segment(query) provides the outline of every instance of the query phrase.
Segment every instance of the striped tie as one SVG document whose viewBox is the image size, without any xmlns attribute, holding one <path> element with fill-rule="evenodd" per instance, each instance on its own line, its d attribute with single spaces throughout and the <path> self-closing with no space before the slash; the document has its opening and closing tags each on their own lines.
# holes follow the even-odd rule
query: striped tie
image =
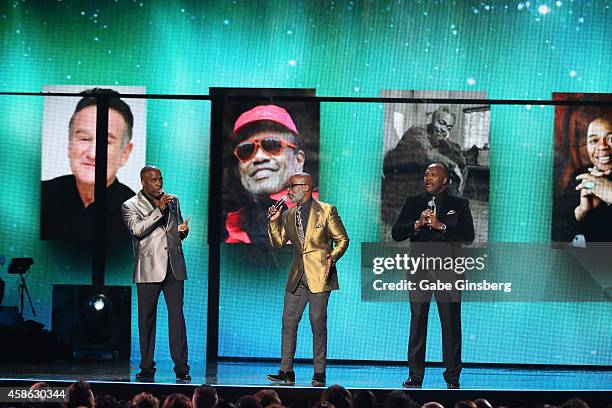
<svg viewBox="0 0 612 408">
<path fill-rule="evenodd" d="M 298 205 L 296 208 L 296 227 L 298 235 L 299 238 L 302 245 L 303 246 L 304 245 L 305 237 L 304 231 L 301 214 L 301 206 Z"/>
</svg>

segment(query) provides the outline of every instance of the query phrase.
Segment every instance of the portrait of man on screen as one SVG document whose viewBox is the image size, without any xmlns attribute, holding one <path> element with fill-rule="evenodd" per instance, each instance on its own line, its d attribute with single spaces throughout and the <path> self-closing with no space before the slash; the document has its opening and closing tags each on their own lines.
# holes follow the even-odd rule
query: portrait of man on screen
<svg viewBox="0 0 612 408">
<path fill-rule="evenodd" d="M 91 242 L 93 238 L 95 204 L 96 136 L 97 111 L 96 100 L 92 93 L 98 91 L 112 96 L 109 100 L 107 167 L 106 183 L 107 187 L 107 220 L 106 235 L 108 241 L 129 241 L 129 235 L 122 224 L 120 216 L 120 205 L 135 194 L 133 182 L 128 185 L 119 179 L 118 172 L 132 161 L 144 161 L 142 145 L 137 150 L 139 158 L 133 160 L 135 132 L 133 128 L 140 128 L 140 124 L 135 126 L 134 114 L 131 106 L 121 98 L 119 93 L 114 89 L 93 87 L 82 90 L 80 98 L 47 97 L 45 108 L 45 125 L 53 123 L 53 126 L 43 126 L 43 147 L 41 197 L 41 239 L 52 240 Z M 64 152 L 58 151 L 59 146 L 52 143 L 60 138 L 67 141 L 62 146 Z M 65 125 L 60 135 L 56 131 L 58 124 Z M 143 134 L 138 134 L 137 144 L 143 144 Z M 139 113 L 145 105 L 136 103 Z M 65 111 L 70 105 L 70 116 L 67 118 Z M 70 174 L 62 174 L 67 166 Z M 58 115 L 59 107 L 63 107 L 63 112 Z M 54 91 L 52 87 L 48 87 L 50 92 Z"/>
<path fill-rule="evenodd" d="M 441 163 L 448 169 L 449 175 L 448 193 L 469 199 L 472 207 L 476 237 L 475 242 L 488 242 L 488 232 L 490 105 L 481 103 L 467 104 L 419 104 L 393 103 L 385 105 L 383 147 L 383 170 L 381 192 L 381 201 L 382 241 L 391 242 L 391 228 L 398 216 L 406 195 L 417 194 L 422 188 L 422 176 L 428 166 L 434 163 Z M 480 92 L 396 90 L 386 90 L 382 92 L 382 97 L 472 99 L 486 99 L 486 93 Z"/>
<path fill-rule="evenodd" d="M 313 176 L 314 194 L 318 198 L 319 108 L 318 103 L 286 101 L 278 102 L 267 100 L 249 100 L 241 101 L 236 99 L 225 102 L 223 137 L 225 146 L 224 159 L 222 240 L 226 243 L 268 245 L 267 226 L 267 209 L 287 195 L 286 184 L 290 177 L 297 172 L 307 171 Z M 233 95 L 262 96 L 278 94 L 312 96 L 315 92 L 311 90 L 279 89 L 220 89 L 218 90 Z M 288 200 L 285 205 L 294 206 Z"/>
</svg>

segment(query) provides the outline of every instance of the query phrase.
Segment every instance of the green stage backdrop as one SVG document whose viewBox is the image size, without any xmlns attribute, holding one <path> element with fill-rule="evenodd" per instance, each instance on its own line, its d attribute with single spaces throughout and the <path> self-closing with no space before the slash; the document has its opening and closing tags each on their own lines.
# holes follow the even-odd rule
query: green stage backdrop
<svg viewBox="0 0 612 408">
<path fill-rule="evenodd" d="M 44 85 L 81 84 L 144 86 L 150 94 L 207 94 L 209 87 L 316 88 L 318 96 L 379 96 L 383 89 L 483 91 L 492 99 L 550 99 L 552 92 L 612 92 L 610 3 L 605 1 L 278 1 L 37 1 L 13 0 L 0 3 L 1 62 L 0 91 L 40 92 Z M 361 303 L 359 297 L 360 243 L 380 240 L 380 185 L 382 170 L 383 105 L 379 104 L 327 103 L 321 104 L 320 179 L 321 198 L 337 205 L 352 237 L 351 248 L 339 265 L 341 291 L 334 294 L 330 303 L 329 349 L 331 358 L 401 360 L 406 356 L 409 314 L 407 304 Z M 38 239 L 43 97 L 0 96 L 0 164 L 0 253 L 7 257 L 30 256 L 37 262 L 28 279 L 40 321 L 49 326 L 52 283 L 90 283 L 90 248 L 84 245 L 43 242 Z M 558 364 L 612 364 L 612 310 L 609 303 L 554 303 L 468 304 L 463 309 L 465 361 Z M 186 287 L 186 312 L 191 358 L 201 360 L 205 356 L 208 252 L 207 236 L 210 106 L 208 102 L 148 100 L 146 162 L 158 165 L 164 172 L 167 189 L 180 196 L 184 214 L 192 215 L 191 234 L 185 246 L 190 278 Z M 550 240 L 554 108 L 535 106 L 491 107 L 489 239 L 495 242 L 546 242 Z M 220 356 L 279 357 L 282 290 L 288 259 L 281 253 L 273 263 L 265 252 L 250 248 L 223 245 L 221 269 Z M 130 246 L 115 246 L 108 252 L 108 284 L 131 284 Z M 160 306 L 157 355 L 168 359 L 164 308 Z M 433 315 L 428 359 L 441 360 L 439 328 Z M 308 324 L 300 329 L 298 356 L 310 356 Z M 1 273 L 8 284 L 4 305 L 18 302 L 14 277 Z M 138 357 L 136 322 L 133 309 L 132 357 Z"/>
</svg>

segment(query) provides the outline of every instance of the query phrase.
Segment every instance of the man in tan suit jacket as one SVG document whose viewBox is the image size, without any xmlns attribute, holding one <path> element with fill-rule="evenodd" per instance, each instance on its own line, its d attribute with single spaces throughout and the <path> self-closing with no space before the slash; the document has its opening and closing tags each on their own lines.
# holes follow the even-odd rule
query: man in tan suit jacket
<svg viewBox="0 0 612 408">
<path fill-rule="evenodd" d="M 149 381 L 153 379 L 155 372 L 154 354 L 157 304 L 160 292 L 163 291 L 168 310 L 170 349 L 172 359 L 174 363 L 177 382 L 190 382 L 185 322 L 183 311 L 184 282 L 187 278 L 185 262 L 181 242 L 187 235 L 189 231 L 187 223 L 189 219 L 183 220 L 180 210 L 178 198 L 163 191 L 163 178 L 160 170 L 152 166 L 145 166 L 140 172 L 143 189 L 135 196 L 124 202 L 121 209 L 123 220 L 131 235 L 135 257 L 133 279 L 137 286 L 138 302 L 138 320 L 141 356 L 140 371 L 135 378 L 140 381 Z"/>
<path fill-rule="evenodd" d="M 278 373 L 267 375 L 270 380 L 291 385 L 295 383 L 295 374 L 293 370 L 293 362 L 296 346 L 297 328 L 306 304 L 310 304 L 310 320 L 313 332 L 313 349 L 314 371 L 312 386 L 324 386 L 326 381 L 327 321 L 327 307 L 330 291 L 338 289 L 338 281 L 335 264 L 348 248 L 349 238 L 335 207 L 312 198 L 311 176 L 306 173 L 295 173 L 287 183 L 289 199 L 298 206 L 282 214 L 282 209 L 270 208 L 268 230 L 270 244 L 275 248 L 280 248 L 290 240 L 294 248 L 294 254 L 286 286 L 282 322 L 281 366 Z"/>
</svg>

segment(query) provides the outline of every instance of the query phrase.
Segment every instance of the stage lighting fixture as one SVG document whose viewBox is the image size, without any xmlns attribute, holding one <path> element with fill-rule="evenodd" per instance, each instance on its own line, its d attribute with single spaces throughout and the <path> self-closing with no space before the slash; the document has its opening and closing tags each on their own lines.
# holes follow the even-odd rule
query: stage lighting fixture
<svg viewBox="0 0 612 408">
<path fill-rule="evenodd" d="M 27 272 L 30 267 L 34 262 L 32 258 L 12 258 L 9 264 L 8 269 L 8 274 L 23 274 Z"/>
<path fill-rule="evenodd" d="M 112 305 L 109 298 L 103 294 L 99 293 L 88 297 L 80 309 L 79 323 L 79 327 L 81 334 L 88 344 L 93 345 L 102 345 L 109 341 L 112 335 Z"/>
<path fill-rule="evenodd" d="M 110 302 L 110 301 L 105 295 L 101 294 L 97 294 L 97 295 L 92 296 L 88 301 L 89 306 L 93 308 L 96 311 L 102 311 Z"/>
<path fill-rule="evenodd" d="M 71 349 L 74 357 L 78 359 L 109 360 L 122 360 L 129 359 L 131 342 L 131 287 L 118 286 L 54 285 L 53 290 L 53 310 L 52 327 L 62 344 Z"/>
<path fill-rule="evenodd" d="M 28 271 L 30 267 L 34 262 L 32 258 L 12 258 L 8 266 L 8 274 L 18 274 L 20 282 L 18 288 L 20 300 L 19 319 L 20 323 L 24 321 L 23 315 L 24 309 L 24 298 L 26 295 L 33 315 L 36 316 L 36 312 L 33 305 L 26 282 L 25 275 Z"/>
</svg>

